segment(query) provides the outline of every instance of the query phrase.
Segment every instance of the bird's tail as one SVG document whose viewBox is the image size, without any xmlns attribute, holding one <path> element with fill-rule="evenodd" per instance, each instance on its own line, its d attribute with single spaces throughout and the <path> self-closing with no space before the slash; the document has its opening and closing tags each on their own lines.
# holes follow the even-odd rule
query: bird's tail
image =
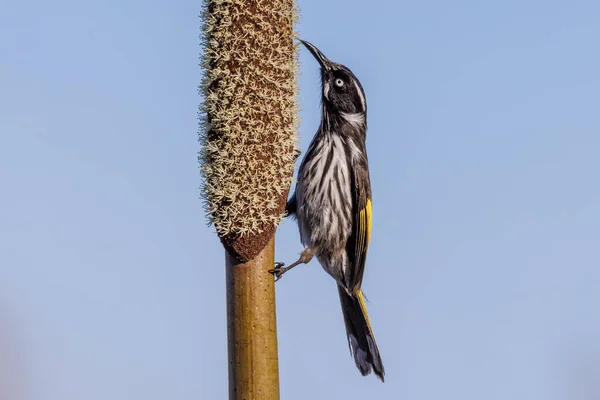
<svg viewBox="0 0 600 400">
<path fill-rule="evenodd" d="M 363 376 L 367 375 L 373 370 L 375 374 L 383 381 L 385 372 L 378 348 L 371 328 L 363 294 L 361 290 L 351 295 L 342 287 L 338 285 L 338 289 L 341 302 L 350 350 L 353 356 L 357 367 Z"/>
</svg>

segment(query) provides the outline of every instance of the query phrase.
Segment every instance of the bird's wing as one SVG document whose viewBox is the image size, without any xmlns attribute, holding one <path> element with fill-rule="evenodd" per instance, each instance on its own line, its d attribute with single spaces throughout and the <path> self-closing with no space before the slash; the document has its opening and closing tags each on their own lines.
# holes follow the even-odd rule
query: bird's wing
<svg viewBox="0 0 600 400">
<path fill-rule="evenodd" d="M 348 240 L 346 248 L 349 262 L 345 279 L 349 290 L 353 292 L 361 287 L 367 252 L 370 240 L 372 220 L 372 209 L 370 183 L 367 168 L 353 168 L 351 176 L 351 191 L 353 207 L 352 208 L 353 216 L 352 233 Z"/>
</svg>

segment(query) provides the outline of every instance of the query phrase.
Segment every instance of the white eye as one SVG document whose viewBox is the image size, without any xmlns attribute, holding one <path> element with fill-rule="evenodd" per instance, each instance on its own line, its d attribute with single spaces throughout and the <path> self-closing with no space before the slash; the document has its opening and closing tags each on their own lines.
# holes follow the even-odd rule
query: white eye
<svg viewBox="0 0 600 400">
<path fill-rule="evenodd" d="M 339 87 L 342 87 L 344 85 L 344 81 L 340 78 L 337 78 L 335 81 L 335 85 Z"/>
</svg>

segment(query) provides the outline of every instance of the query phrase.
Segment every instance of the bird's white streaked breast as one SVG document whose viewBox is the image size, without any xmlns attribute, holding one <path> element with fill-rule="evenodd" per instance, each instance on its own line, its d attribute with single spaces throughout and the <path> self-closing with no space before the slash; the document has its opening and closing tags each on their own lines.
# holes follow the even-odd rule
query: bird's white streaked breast
<svg viewBox="0 0 600 400">
<path fill-rule="evenodd" d="M 305 245 L 310 245 L 316 243 L 327 243 L 328 248 L 344 247 L 351 228 L 350 214 L 351 206 L 351 196 L 349 162 L 347 158 L 344 139 L 335 134 L 326 134 L 316 143 L 312 158 L 303 167 L 298 181 L 297 196 L 299 211 L 297 215 L 300 223 L 302 240 Z M 304 219 L 312 219 L 312 224 L 304 223 Z M 327 161 L 331 156 L 331 162 L 327 166 Z"/>
</svg>

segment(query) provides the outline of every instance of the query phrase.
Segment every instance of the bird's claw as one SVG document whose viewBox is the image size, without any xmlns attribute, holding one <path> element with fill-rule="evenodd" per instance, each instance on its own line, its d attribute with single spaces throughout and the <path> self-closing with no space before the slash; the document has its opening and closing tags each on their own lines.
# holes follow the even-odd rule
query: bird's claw
<svg viewBox="0 0 600 400">
<path fill-rule="evenodd" d="M 269 270 L 268 272 L 274 275 L 275 279 L 276 283 L 283 275 L 286 271 L 288 269 L 283 266 L 286 265 L 282 262 L 276 262 L 275 265 L 274 269 Z"/>
</svg>

